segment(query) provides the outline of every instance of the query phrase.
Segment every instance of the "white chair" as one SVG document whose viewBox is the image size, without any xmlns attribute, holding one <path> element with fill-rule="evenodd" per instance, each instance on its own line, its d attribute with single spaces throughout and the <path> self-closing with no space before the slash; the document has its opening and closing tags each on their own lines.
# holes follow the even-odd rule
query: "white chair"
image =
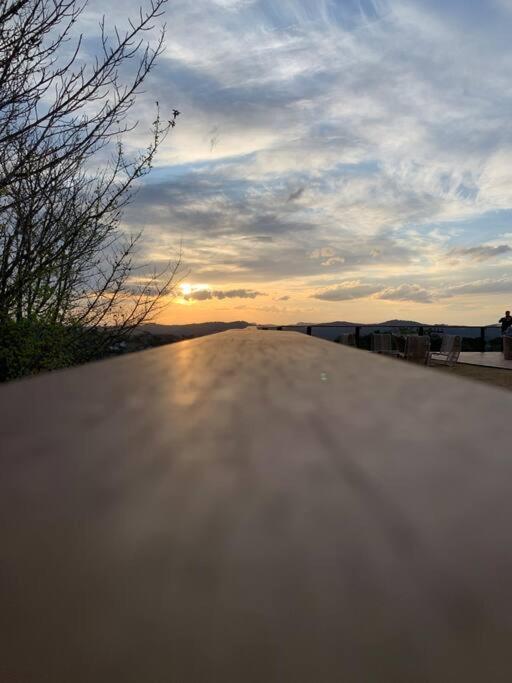
<svg viewBox="0 0 512 683">
<path fill-rule="evenodd" d="M 429 355 L 429 361 L 430 363 L 446 365 L 452 367 L 456 365 L 462 348 L 462 338 L 458 335 L 443 335 L 441 344 L 441 348 L 439 352 L 431 352 Z"/>
</svg>

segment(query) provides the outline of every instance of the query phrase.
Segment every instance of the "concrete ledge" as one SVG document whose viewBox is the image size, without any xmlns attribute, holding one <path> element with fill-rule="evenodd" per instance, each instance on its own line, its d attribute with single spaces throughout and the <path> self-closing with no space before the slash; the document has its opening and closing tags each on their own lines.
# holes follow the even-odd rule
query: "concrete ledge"
<svg viewBox="0 0 512 683">
<path fill-rule="evenodd" d="M 512 397 L 501 391 L 295 333 L 247 330 L 220 334 L 1 387 L 0 531 L 1 535 L 0 628 L 0 680 L 28 683 L 165 682 L 243 683 L 413 681 L 496 682 L 511 680 L 512 595 L 510 534 L 512 463 L 509 431 Z"/>
</svg>

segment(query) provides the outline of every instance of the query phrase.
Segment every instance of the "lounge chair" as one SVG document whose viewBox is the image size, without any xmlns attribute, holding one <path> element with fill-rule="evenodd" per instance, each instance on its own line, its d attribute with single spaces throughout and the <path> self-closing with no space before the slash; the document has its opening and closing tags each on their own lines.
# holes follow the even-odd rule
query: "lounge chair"
<svg viewBox="0 0 512 683">
<path fill-rule="evenodd" d="M 422 364 L 427 364 L 429 357 L 430 345 L 431 341 L 429 335 L 407 335 L 406 339 L 405 352 L 404 354 L 400 354 L 405 360 Z"/>
<path fill-rule="evenodd" d="M 462 343 L 462 338 L 458 335 L 443 335 L 441 344 L 441 348 L 439 352 L 431 352 L 429 355 L 429 363 L 439 364 L 443 364 L 451 367 L 456 365 L 461 351 Z"/>
</svg>

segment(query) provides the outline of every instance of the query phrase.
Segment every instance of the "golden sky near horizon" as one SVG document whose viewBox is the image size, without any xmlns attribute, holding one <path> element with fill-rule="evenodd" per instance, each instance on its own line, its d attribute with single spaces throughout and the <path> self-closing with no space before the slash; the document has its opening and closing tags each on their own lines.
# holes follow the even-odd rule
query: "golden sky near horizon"
<svg viewBox="0 0 512 683">
<path fill-rule="evenodd" d="M 253 299 L 227 299 L 221 300 L 214 298 L 199 300 L 190 297 L 194 292 L 209 293 L 216 290 L 205 284 L 184 283 L 176 297 L 171 300 L 155 321 L 164 324 L 185 324 L 199 322 L 244 320 L 255 323 L 292 324 L 299 322 L 328 322 L 338 320 L 362 323 L 380 322 L 392 319 L 401 319 L 429 323 L 445 323 L 473 325 L 493 324 L 502 316 L 507 307 L 511 309 L 510 298 L 505 294 L 497 295 L 490 304 L 485 295 L 472 297 L 470 302 L 458 298 L 442 304 L 419 305 L 414 302 L 390 302 L 368 298 L 342 302 L 314 302 L 300 294 L 295 295 L 291 304 L 278 300 L 285 295 L 277 283 L 271 292 Z"/>
</svg>

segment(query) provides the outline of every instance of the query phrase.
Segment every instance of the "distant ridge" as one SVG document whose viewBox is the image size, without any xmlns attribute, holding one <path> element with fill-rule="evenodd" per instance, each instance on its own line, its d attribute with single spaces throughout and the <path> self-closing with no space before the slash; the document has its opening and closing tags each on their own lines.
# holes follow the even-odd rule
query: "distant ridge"
<svg viewBox="0 0 512 683">
<path fill-rule="evenodd" d="M 319 323 L 309 322 L 299 322 L 295 324 L 298 326 L 322 325 L 329 326 L 359 326 L 363 323 L 358 323 L 346 321 L 335 321 L 333 322 L 323 322 Z"/>
<path fill-rule="evenodd" d="M 177 325 L 166 325 L 155 323 L 147 323 L 142 325 L 138 328 L 137 333 L 146 333 L 158 336 L 165 336 L 170 335 L 174 337 L 183 339 L 202 336 L 231 329 L 245 329 L 253 324 L 245 321 L 219 322 L 211 322 Z"/>
<path fill-rule="evenodd" d="M 383 322 L 367 323 L 360 323 L 344 321 L 326 322 L 317 323 L 309 322 L 299 322 L 295 324 L 298 326 L 315 326 L 319 325 L 324 326 L 368 326 L 377 327 L 381 326 L 420 327 L 426 327 L 430 328 L 435 327 L 481 327 L 481 325 L 461 325 L 446 323 L 429 323 L 407 320 L 394 319 Z M 497 323 L 490 323 L 482 325 L 485 327 L 499 326 Z"/>
<path fill-rule="evenodd" d="M 320 323 L 304 322 L 297 322 L 298 326 L 320 325 L 329 326 L 359 326 L 363 325 L 378 326 L 392 325 L 407 326 L 428 326 L 430 324 L 413 321 L 394 319 L 388 321 L 372 323 L 361 323 L 345 321 L 324 322 Z"/>
<path fill-rule="evenodd" d="M 180 325 L 167 325 L 155 323 L 147 323 L 140 326 L 133 334 L 137 335 L 151 335 L 154 339 L 158 338 L 161 343 L 165 343 L 203 336 L 232 329 L 243 329 L 257 324 L 241 320 L 228 322 L 215 321 Z M 303 327 L 319 325 L 328 326 L 343 326 L 354 327 L 363 325 L 377 327 L 391 326 L 408 327 L 436 327 L 455 326 L 443 323 L 424 323 L 416 321 L 393 319 L 388 321 L 373 323 L 361 323 L 346 321 L 336 321 L 315 323 L 311 322 L 297 322 L 296 326 Z M 277 325 L 268 324 L 264 327 L 277 327 Z M 290 327 L 295 326 L 290 323 Z"/>
<path fill-rule="evenodd" d="M 395 319 L 389 320 L 384 322 L 376 323 L 374 324 L 383 326 L 388 325 L 411 326 L 430 326 L 426 323 L 414 321 Z"/>
</svg>

